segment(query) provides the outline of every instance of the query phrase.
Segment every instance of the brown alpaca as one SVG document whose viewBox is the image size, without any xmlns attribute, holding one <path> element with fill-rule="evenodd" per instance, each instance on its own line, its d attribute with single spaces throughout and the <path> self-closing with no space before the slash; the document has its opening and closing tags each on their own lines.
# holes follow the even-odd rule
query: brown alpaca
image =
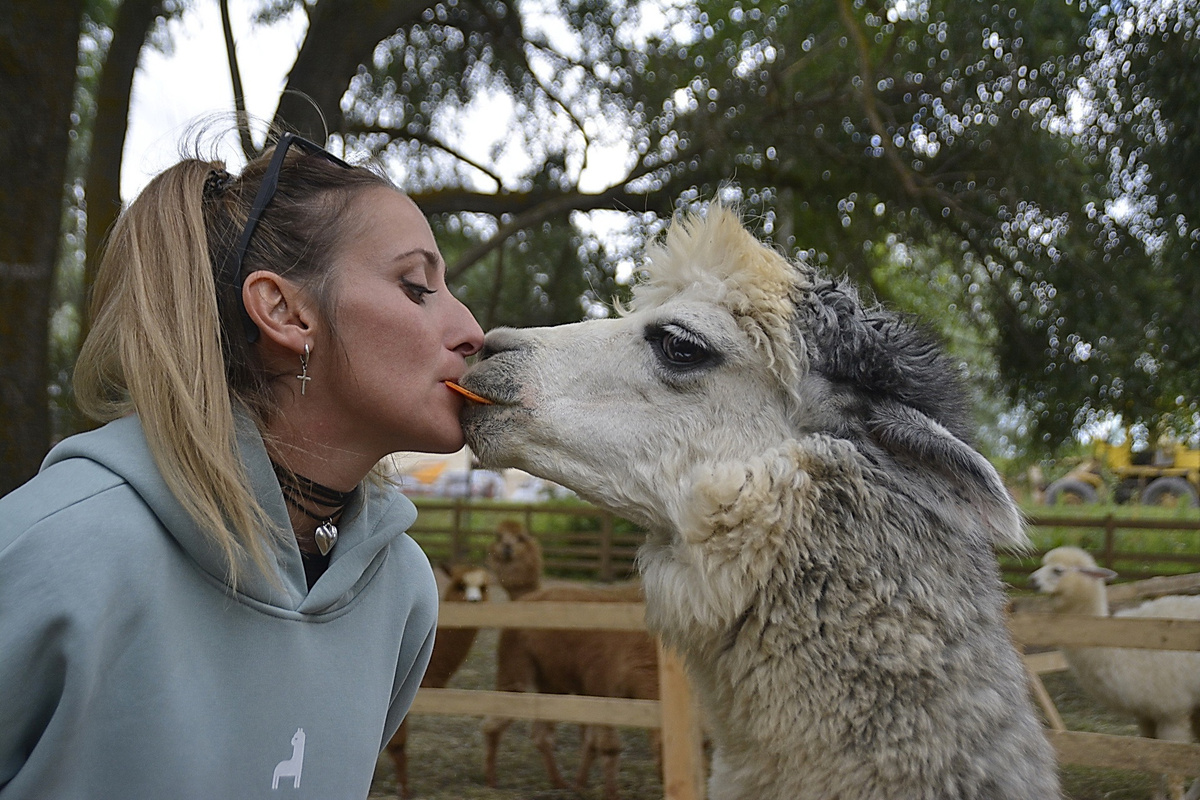
<svg viewBox="0 0 1200 800">
<path fill-rule="evenodd" d="M 497 690 L 658 700 L 657 644 L 644 632 L 504 629 L 500 635 L 497 656 Z M 579 587 L 540 588 L 542 558 L 539 543 L 516 523 L 502 524 L 488 554 L 488 565 L 502 587 L 518 602 L 556 601 L 597 602 L 639 602 L 644 599 L 638 586 L 603 589 Z M 610 726 L 585 726 L 577 787 L 585 787 L 590 766 L 598 754 L 604 762 L 606 800 L 617 798 L 620 743 L 618 732 Z M 544 762 L 551 783 L 558 788 L 568 788 L 557 767 L 554 749 L 554 723 L 538 721 L 532 725 L 532 736 Z M 486 740 L 485 779 L 489 786 L 497 786 L 496 758 L 500 737 L 513 720 L 505 718 L 488 718 L 483 726 Z M 658 735 L 652 732 L 652 747 L 658 752 Z"/>
<path fill-rule="evenodd" d="M 477 629 L 449 628 L 437 630 L 430 661 L 420 687 L 444 688 L 464 661 L 476 637 Z M 442 602 L 480 602 L 488 600 L 489 572 L 479 566 L 442 564 L 439 568 L 444 574 L 438 577 L 447 580 L 441 596 Z M 406 747 L 408 721 L 406 717 L 385 748 L 394 762 L 400 797 L 407 798 L 409 794 Z"/>
<path fill-rule="evenodd" d="M 511 520 L 504 520 L 497 524 L 494 542 L 489 546 L 486 561 L 488 568 L 499 584 L 513 601 L 540 588 L 543 568 L 542 549 L 537 539 L 527 532 L 521 523 Z"/>
</svg>

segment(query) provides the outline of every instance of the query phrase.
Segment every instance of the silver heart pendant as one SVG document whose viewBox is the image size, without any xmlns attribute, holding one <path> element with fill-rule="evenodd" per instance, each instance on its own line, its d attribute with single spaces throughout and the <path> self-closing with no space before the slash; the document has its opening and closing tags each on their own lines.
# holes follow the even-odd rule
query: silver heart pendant
<svg viewBox="0 0 1200 800">
<path fill-rule="evenodd" d="M 320 552 L 323 556 L 328 554 L 336 543 L 339 535 L 337 527 L 329 520 L 320 524 L 315 531 L 315 541 Z"/>
</svg>

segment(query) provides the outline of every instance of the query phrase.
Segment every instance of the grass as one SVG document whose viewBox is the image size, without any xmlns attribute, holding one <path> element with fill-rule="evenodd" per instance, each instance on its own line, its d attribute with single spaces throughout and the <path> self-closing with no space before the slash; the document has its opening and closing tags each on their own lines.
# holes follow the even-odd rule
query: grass
<svg viewBox="0 0 1200 800">
<path fill-rule="evenodd" d="M 1071 675 L 1065 672 L 1042 675 L 1043 681 L 1068 729 L 1073 730 L 1129 736 L 1138 736 L 1137 726 L 1131 718 L 1116 715 L 1104 709 L 1084 693 Z M 1060 772 L 1066 800 L 1146 800 L 1152 797 L 1158 781 L 1157 776 L 1141 772 L 1073 766 L 1064 766 Z"/>
<path fill-rule="evenodd" d="M 1118 573 L 1118 580 L 1133 580 L 1156 575 L 1182 574 L 1200 571 L 1200 530 L 1171 530 L 1145 526 L 1166 523 L 1200 523 L 1200 510 L 1121 505 L 1093 505 L 1089 506 L 1027 506 L 1022 509 L 1028 518 L 1040 523 L 1027 528 L 1035 555 L 1025 556 L 1001 554 L 1001 562 L 1007 578 L 1013 586 L 1022 586 L 1027 575 L 1041 563 L 1039 553 L 1064 545 L 1077 546 L 1091 553 L 1101 562 L 1106 546 L 1105 517 L 1110 515 L 1114 521 L 1113 551 L 1122 555 L 1108 565 Z M 1066 522 L 1079 519 L 1094 519 L 1096 524 L 1084 527 L 1064 524 L 1056 525 L 1055 520 Z"/>
</svg>

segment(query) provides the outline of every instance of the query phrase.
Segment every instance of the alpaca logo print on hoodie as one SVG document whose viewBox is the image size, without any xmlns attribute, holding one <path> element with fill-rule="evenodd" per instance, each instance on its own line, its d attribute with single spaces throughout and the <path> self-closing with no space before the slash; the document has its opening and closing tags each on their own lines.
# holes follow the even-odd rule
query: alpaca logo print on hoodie
<svg viewBox="0 0 1200 800">
<path fill-rule="evenodd" d="M 275 768 L 272 783 L 272 790 L 278 789 L 280 777 L 293 777 L 293 788 L 299 789 L 303 764 L 305 741 L 305 734 L 302 728 L 298 728 L 291 740 L 293 749 L 291 757 L 279 763 Z"/>
</svg>

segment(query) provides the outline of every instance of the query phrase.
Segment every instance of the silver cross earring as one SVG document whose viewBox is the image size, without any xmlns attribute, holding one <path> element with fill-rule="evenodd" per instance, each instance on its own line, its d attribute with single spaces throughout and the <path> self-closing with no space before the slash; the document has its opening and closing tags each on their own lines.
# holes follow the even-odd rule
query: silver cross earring
<svg viewBox="0 0 1200 800">
<path fill-rule="evenodd" d="M 306 395 L 306 388 L 307 384 L 312 378 L 307 375 L 310 353 L 310 348 L 307 342 L 304 345 L 304 353 L 300 356 L 302 372 L 295 377 L 301 382 L 301 391 L 302 395 Z"/>
</svg>

